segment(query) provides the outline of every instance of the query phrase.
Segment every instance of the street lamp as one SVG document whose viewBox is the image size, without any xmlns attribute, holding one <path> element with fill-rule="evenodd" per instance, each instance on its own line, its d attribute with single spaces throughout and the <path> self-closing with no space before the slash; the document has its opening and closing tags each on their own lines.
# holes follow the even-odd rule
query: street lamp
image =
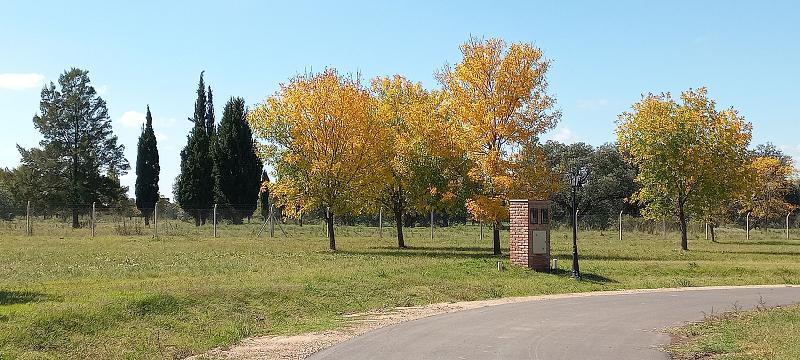
<svg viewBox="0 0 800 360">
<path fill-rule="evenodd" d="M 581 279 L 578 256 L 577 241 L 577 191 L 586 181 L 588 174 L 586 167 L 581 167 L 570 173 L 570 184 L 572 188 L 572 212 L 571 216 L 572 220 L 572 230 L 573 234 L 572 245 L 572 277 L 577 280 Z"/>
</svg>

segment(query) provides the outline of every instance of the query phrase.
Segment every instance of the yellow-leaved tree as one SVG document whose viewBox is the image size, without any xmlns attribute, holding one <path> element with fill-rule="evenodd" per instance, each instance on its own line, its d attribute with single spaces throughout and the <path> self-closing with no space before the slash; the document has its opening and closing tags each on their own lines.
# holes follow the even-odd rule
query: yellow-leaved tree
<svg viewBox="0 0 800 360">
<path fill-rule="evenodd" d="M 744 213 L 751 212 L 756 219 L 769 220 L 795 210 L 795 206 L 787 202 L 786 198 L 792 187 L 791 178 L 794 173 L 792 162 L 782 162 L 779 158 L 771 156 L 753 156 L 747 167 L 747 185 L 740 197 L 740 212 Z"/>
<path fill-rule="evenodd" d="M 468 158 L 475 164 L 469 172 L 470 178 L 479 184 L 478 192 L 467 201 L 467 208 L 474 219 L 493 223 L 493 246 L 495 254 L 500 254 L 500 223 L 509 218 L 508 201 L 512 197 L 529 198 L 540 194 L 515 193 L 513 189 L 525 189 L 530 187 L 514 185 L 520 180 L 519 175 L 531 169 L 520 169 L 520 150 L 537 142 L 537 136 L 554 127 L 560 118 L 560 112 L 553 110 L 555 100 L 547 92 L 546 75 L 550 62 L 544 58 L 542 51 L 530 44 L 518 43 L 507 45 L 502 39 L 485 39 L 472 38 L 461 46 L 462 60 L 453 67 L 446 66 L 438 77 L 448 98 L 446 104 L 447 109 L 461 124 L 466 141 Z M 549 171 L 545 166 L 537 169 Z M 550 176 L 539 176 L 544 180 Z"/>
<path fill-rule="evenodd" d="M 748 157 L 747 148 L 751 139 L 751 125 L 733 109 L 717 110 L 714 101 L 709 99 L 705 88 L 682 92 L 680 103 L 674 100 L 670 94 L 648 95 L 632 106 L 633 111 L 621 114 L 618 121 L 617 136 L 619 149 L 639 171 L 636 180 L 641 189 L 633 198 L 645 207 L 643 215 L 649 218 L 659 218 L 667 214 L 675 215 L 681 231 L 681 248 L 688 251 L 687 220 L 690 216 L 699 219 L 707 219 L 718 213 L 721 207 L 732 203 L 745 186 Z"/>
<path fill-rule="evenodd" d="M 399 75 L 389 77 L 375 78 L 372 82 L 372 90 L 377 102 L 377 113 L 386 129 L 385 159 L 381 161 L 387 165 L 391 176 L 381 197 L 381 202 L 392 210 L 396 224 L 398 247 L 405 248 L 405 242 L 402 223 L 404 215 L 415 210 L 429 211 L 435 207 L 444 207 L 450 202 L 455 202 L 458 193 L 464 188 L 463 181 L 467 166 L 459 129 L 457 124 L 440 111 L 443 97 L 440 92 L 425 90 L 420 83 L 414 83 Z"/>
<path fill-rule="evenodd" d="M 321 73 L 297 76 L 264 102 L 248 113 L 248 120 L 256 136 L 264 141 L 262 152 L 266 162 L 273 166 L 277 174 L 277 179 L 271 186 L 271 193 L 276 199 L 277 205 L 284 206 L 289 216 L 298 217 L 305 211 L 321 208 L 330 210 L 326 216 L 330 250 L 335 250 L 334 215 L 357 214 L 375 207 L 375 196 L 387 180 L 387 171 L 380 160 L 384 157 L 385 130 L 376 114 L 375 102 L 368 90 L 363 87 L 356 78 L 341 76 L 333 69 L 328 69 Z"/>
</svg>

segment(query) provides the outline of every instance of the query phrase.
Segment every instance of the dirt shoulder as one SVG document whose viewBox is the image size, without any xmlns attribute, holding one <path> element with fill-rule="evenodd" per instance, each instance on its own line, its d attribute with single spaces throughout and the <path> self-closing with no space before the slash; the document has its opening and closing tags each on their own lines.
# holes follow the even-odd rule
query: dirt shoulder
<svg viewBox="0 0 800 360">
<path fill-rule="evenodd" d="M 677 288 L 643 289 L 562 294 L 506 298 L 476 301 L 432 304 L 412 307 L 399 307 L 393 309 L 346 315 L 347 320 L 345 328 L 334 330 L 308 333 L 291 336 L 265 336 L 248 338 L 228 347 L 213 349 L 205 353 L 190 357 L 185 360 L 217 359 L 236 360 L 289 359 L 305 359 L 314 353 L 375 329 L 431 316 L 484 307 L 531 301 L 594 296 L 605 296 L 668 291 L 695 291 L 740 288 L 764 288 L 785 287 L 790 285 L 759 285 L 755 286 L 728 286 Z"/>
</svg>

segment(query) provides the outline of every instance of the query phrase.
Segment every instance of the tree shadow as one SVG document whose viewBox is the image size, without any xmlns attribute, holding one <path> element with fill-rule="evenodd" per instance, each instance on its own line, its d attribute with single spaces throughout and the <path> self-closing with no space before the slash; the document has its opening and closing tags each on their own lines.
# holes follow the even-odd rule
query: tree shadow
<svg viewBox="0 0 800 360">
<path fill-rule="evenodd" d="M 800 241 L 784 240 L 764 240 L 760 241 L 721 241 L 715 242 L 719 244 L 736 245 L 781 245 L 796 246 L 800 246 Z"/>
<path fill-rule="evenodd" d="M 583 281 L 600 284 L 613 283 L 619 283 L 615 280 L 601 275 L 585 272 L 581 272 L 581 281 Z M 570 269 L 562 269 L 553 269 L 546 271 L 539 272 L 541 273 L 550 274 L 558 276 L 572 276 L 572 273 Z"/>
<path fill-rule="evenodd" d="M 30 303 L 34 302 L 55 301 L 61 301 L 61 298 L 52 295 L 29 291 L 10 291 L 0 290 L 0 305 L 9 305 Z"/>
<path fill-rule="evenodd" d="M 391 250 L 404 251 L 418 251 L 439 252 L 443 251 L 462 252 L 485 252 L 492 253 L 493 249 L 490 247 L 462 246 L 464 247 L 448 246 L 441 247 L 419 246 L 407 246 L 404 248 L 399 248 L 395 246 L 383 246 L 379 247 L 372 247 L 371 249 Z"/>
<path fill-rule="evenodd" d="M 412 258 L 421 257 L 455 259 L 480 259 L 495 258 L 499 260 L 508 256 L 506 253 L 499 255 L 492 255 L 492 249 L 479 249 L 484 253 L 471 252 L 474 250 L 462 250 L 443 248 L 432 248 L 428 249 L 410 248 L 401 249 L 395 248 L 375 248 L 376 250 L 372 251 L 368 250 L 364 251 L 354 250 L 337 250 L 337 253 L 352 255 L 369 256 L 386 256 Z"/>
<path fill-rule="evenodd" d="M 696 252 L 701 253 L 719 254 L 726 255 L 724 254 L 747 255 L 773 255 L 782 256 L 800 256 L 800 252 L 792 251 L 734 251 L 726 250 L 714 251 L 700 250 L 696 250 Z"/>
<path fill-rule="evenodd" d="M 587 253 L 579 254 L 579 260 L 589 260 L 612 261 L 659 261 L 664 259 L 663 257 L 645 256 L 637 256 L 615 255 L 599 255 Z M 554 255 L 552 256 L 560 259 L 567 259 L 564 261 L 571 261 L 571 253 L 559 253 Z"/>
</svg>

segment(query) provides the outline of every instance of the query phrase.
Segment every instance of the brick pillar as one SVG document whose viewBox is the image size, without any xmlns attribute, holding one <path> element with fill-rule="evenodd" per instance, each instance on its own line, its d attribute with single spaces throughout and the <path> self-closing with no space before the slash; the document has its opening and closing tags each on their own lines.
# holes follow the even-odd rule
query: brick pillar
<svg viewBox="0 0 800 360">
<path fill-rule="evenodd" d="M 510 211 L 510 229 L 509 246 L 510 260 L 511 264 L 529 267 L 529 258 L 530 254 L 529 249 L 529 200 L 511 200 L 509 209 Z"/>
<path fill-rule="evenodd" d="M 549 201 L 515 200 L 511 200 L 509 208 L 510 212 L 510 230 L 509 251 L 511 264 L 523 266 L 539 271 L 549 271 L 550 250 L 551 205 Z"/>
</svg>

